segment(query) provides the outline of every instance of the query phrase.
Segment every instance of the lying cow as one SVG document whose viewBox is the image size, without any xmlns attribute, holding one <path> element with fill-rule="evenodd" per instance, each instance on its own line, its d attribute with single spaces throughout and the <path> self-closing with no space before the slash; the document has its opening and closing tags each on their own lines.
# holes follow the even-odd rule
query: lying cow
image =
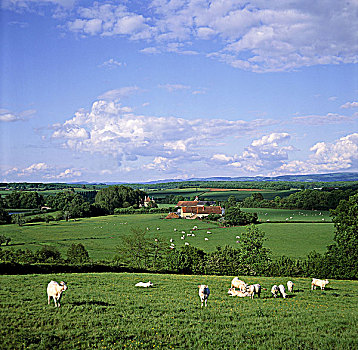
<svg viewBox="0 0 358 350">
<path fill-rule="evenodd" d="M 209 291 L 208 285 L 198 285 L 199 291 L 199 295 L 201 302 L 201 306 L 202 308 L 204 303 L 206 308 L 207 305 L 207 301 L 210 294 L 210 289 Z"/>
<path fill-rule="evenodd" d="M 154 284 L 150 281 L 148 282 L 139 282 L 134 286 L 139 287 L 141 287 L 146 288 L 154 286 L 152 285 Z"/>
<path fill-rule="evenodd" d="M 249 292 L 245 291 L 235 290 L 235 288 L 229 288 L 228 293 L 228 294 L 232 296 L 243 297 L 248 297 L 252 296 Z"/>
<path fill-rule="evenodd" d="M 313 278 L 311 284 L 311 290 L 316 289 L 317 286 L 321 288 L 321 290 L 324 290 L 326 285 L 330 282 L 326 279 L 327 280 L 322 280 Z"/>
<path fill-rule="evenodd" d="M 48 303 L 49 305 L 50 303 L 51 296 L 53 298 L 55 305 L 55 307 L 60 307 L 60 301 L 62 294 L 67 288 L 66 284 L 62 281 L 59 283 L 55 281 L 51 281 L 48 285 L 47 287 Z"/>
</svg>

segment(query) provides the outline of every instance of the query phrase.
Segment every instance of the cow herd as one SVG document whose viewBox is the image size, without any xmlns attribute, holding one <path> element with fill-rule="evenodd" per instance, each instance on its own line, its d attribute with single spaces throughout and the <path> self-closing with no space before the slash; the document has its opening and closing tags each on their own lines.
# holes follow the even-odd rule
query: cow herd
<svg viewBox="0 0 358 350">
<path fill-rule="evenodd" d="M 262 289 L 266 290 L 268 289 L 262 288 L 260 284 L 256 284 L 248 285 L 237 277 L 234 277 L 231 282 L 231 286 L 228 291 L 228 294 L 232 296 L 243 297 L 249 297 L 253 299 L 255 296 L 260 297 L 261 291 Z M 48 305 L 53 297 L 55 307 L 60 307 L 60 302 L 62 294 L 67 289 L 67 285 L 62 281 L 59 283 L 55 281 L 51 281 L 47 287 Z M 205 306 L 206 308 L 210 292 L 208 285 L 202 284 L 198 286 L 199 290 L 199 295 L 201 303 L 201 307 Z M 285 286 L 281 284 L 279 285 L 273 285 L 270 292 L 275 299 L 281 295 L 285 299 L 287 296 Z M 313 278 L 311 284 L 311 290 L 315 289 L 319 286 L 323 291 L 329 282 L 328 280 L 322 280 Z M 147 288 L 153 286 L 153 282 L 139 282 L 134 286 Z M 293 293 L 294 289 L 294 283 L 291 281 L 287 281 L 287 288 L 288 292 Z"/>
</svg>

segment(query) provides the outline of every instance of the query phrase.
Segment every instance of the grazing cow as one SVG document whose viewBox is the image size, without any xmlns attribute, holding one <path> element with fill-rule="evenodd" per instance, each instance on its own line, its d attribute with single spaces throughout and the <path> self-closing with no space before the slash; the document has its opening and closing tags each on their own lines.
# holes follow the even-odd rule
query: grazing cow
<svg viewBox="0 0 358 350">
<path fill-rule="evenodd" d="M 62 281 L 59 283 L 55 281 L 51 281 L 48 285 L 47 287 L 48 303 L 49 305 L 50 303 L 51 296 L 53 298 L 55 305 L 55 307 L 60 307 L 60 301 L 62 294 L 67 288 L 66 284 Z"/>
<path fill-rule="evenodd" d="M 294 283 L 292 281 L 288 281 L 287 284 L 288 290 L 291 294 L 293 291 L 294 287 Z"/>
<path fill-rule="evenodd" d="M 154 286 L 152 285 L 154 284 L 150 281 L 145 283 L 143 282 L 139 282 L 134 286 L 138 287 L 141 287 L 146 288 Z"/>
<path fill-rule="evenodd" d="M 286 298 L 287 296 L 287 294 L 286 294 L 284 285 L 280 284 L 278 287 L 279 291 L 283 298 Z"/>
<path fill-rule="evenodd" d="M 207 301 L 210 294 L 210 289 L 209 291 L 208 285 L 198 285 L 199 291 L 199 295 L 201 302 L 201 306 L 202 308 L 204 303 L 206 308 L 207 305 Z"/>
<path fill-rule="evenodd" d="M 258 295 L 256 296 L 260 297 L 261 291 L 261 285 L 259 284 L 255 284 L 247 286 L 247 292 L 249 292 L 251 296 L 251 298 L 254 298 L 254 295 Z"/>
<path fill-rule="evenodd" d="M 330 282 L 326 279 L 327 280 L 322 280 L 313 278 L 311 284 L 311 290 L 316 289 L 317 286 L 321 288 L 321 290 L 324 290 L 326 285 Z"/>
<path fill-rule="evenodd" d="M 237 288 L 242 291 L 246 291 L 247 287 L 247 284 L 243 281 L 238 278 L 239 277 L 234 277 L 231 282 L 231 288 Z"/>
<path fill-rule="evenodd" d="M 279 290 L 278 286 L 276 285 L 275 285 L 271 288 L 271 292 L 274 298 L 276 298 L 278 296 Z"/>
<path fill-rule="evenodd" d="M 251 296 L 252 295 L 248 292 L 247 291 L 235 290 L 235 288 L 229 288 L 228 293 L 228 294 L 232 296 L 243 297 Z"/>
</svg>

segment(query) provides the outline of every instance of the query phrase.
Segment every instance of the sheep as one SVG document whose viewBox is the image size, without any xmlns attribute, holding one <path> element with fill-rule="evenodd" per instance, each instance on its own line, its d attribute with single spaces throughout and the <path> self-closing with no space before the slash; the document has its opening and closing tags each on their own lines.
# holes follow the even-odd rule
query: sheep
<svg viewBox="0 0 358 350">
<path fill-rule="evenodd" d="M 154 286 L 152 285 L 154 284 L 150 281 L 146 282 L 147 283 L 143 282 L 139 282 L 134 286 L 138 287 L 141 287 L 146 288 Z"/>
<path fill-rule="evenodd" d="M 241 280 L 237 277 L 235 277 L 231 282 L 231 288 L 237 288 L 241 291 L 246 291 L 247 285 L 244 281 Z"/>
<path fill-rule="evenodd" d="M 278 287 L 279 291 L 283 298 L 286 298 L 287 296 L 287 294 L 286 294 L 284 285 L 280 284 Z"/>
<path fill-rule="evenodd" d="M 313 278 L 311 284 L 311 290 L 316 289 L 317 286 L 321 288 L 321 290 L 324 290 L 326 285 L 330 282 L 326 279 L 327 280 L 322 280 Z"/>
<path fill-rule="evenodd" d="M 210 294 L 210 291 L 208 285 L 205 285 L 201 284 L 203 285 L 198 285 L 199 291 L 199 295 L 201 302 L 201 307 L 203 307 L 203 303 L 207 308 L 207 301 Z"/>
<path fill-rule="evenodd" d="M 62 294 L 67 288 L 66 284 L 62 281 L 59 283 L 55 281 L 50 281 L 47 287 L 48 303 L 49 305 L 50 303 L 51 296 L 53 298 L 55 305 L 55 307 L 60 307 L 60 301 Z"/>
<path fill-rule="evenodd" d="M 251 294 L 249 292 L 245 291 L 235 290 L 235 288 L 229 288 L 228 293 L 228 294 L 232 296 L 243 297 L 251 296 Z"/>
<path fill-rule="evenodd" d="M 211 231 L 207 231 L 207 234 L 211 234 L 212 232 Z"/>
<path fill-rule="evenodd" d="M 276 298 L 278 296 L 279 290 L 277 285 L 275 285 L 271 288 L 271 292 L 274 298 Z"/>
<path fill-rule="evenodd" d="M 254 298 L 254 295 L 258 295 L 256 296 L 260 297 L 261 291 L 261 285 L 259 284 L 255 284 L 247 286 L 247 292 L 249 292 L 251 296 L 251 298 Z"/>
<path fill-rule="evenodd" d="M 288 281 L 287 284 L 288 290 L 291 294 L 293 291 L 294 287 L 294 283 L 292 281 Z"/>
</svg>

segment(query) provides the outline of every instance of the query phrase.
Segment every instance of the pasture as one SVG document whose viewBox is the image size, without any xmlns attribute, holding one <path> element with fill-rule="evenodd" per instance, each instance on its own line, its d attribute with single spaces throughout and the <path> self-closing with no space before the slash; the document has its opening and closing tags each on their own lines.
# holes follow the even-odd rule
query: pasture
<svg viewBox="0 0 358 350">
<path fill-rule="evenodd" d="M 217 246 L 238 246 L 237 239 L 246 227 L 238 227 L 222 228 L 215 224 L 193 220 L 168 220 L 162 219 L 163 216 L 155 214 L 138 214 L 134 215 L 117 215 L 89 218 L 66 222 L 64 221 L 56 222 L 27 224 L 21 227 L 14 225 L 1 225 L 2 234 L 12 239 L 8 248 L 3 245 L 3 249 L 18 248 L 36 250 L 45 245 L 56 246 L 64 256 L 72 243 L 82 243 L 89 252 L 91 258 L 95 260 L 104 259 L 109 260 L 114 257 L 116 248 L 120 243 L 122 237 L 130 232 L 132 228 L 149 229 L 146 234 L 153 239 L 158 238 L 169 244 L 169 240 L 173 238 L 176 248 L 182 247 L 186 243 L 202 249 L 207 252 L 214 251 Z M 280 216 L 273 210 L 263 209 L 270 215 L 263 215 L 265 222 L 258 226 L 266 233 L 265 246 L 271 249 L 275 256 L 284 255 L 294 258 L 305 258 L 310 251 L 315 250 L 322 253 L 326 250 L 326 246 L 333 242 L 334 230 L 332 223 L 306 223 L 294 222 L 274 223 L 274 216 Z M 287 212 L 286 210 L 284 215 L 289 215 L 296 218 L 295 211 Z M 194 237 L 190 232 L 194 225 L 198 226 L 199 230 L 193 232 Z M 272 220 L 267 223 L 269 216 Z"/>
<path fill-rule="evenodd" d="M 260 298 L 253 299 L 229 297 L 227 293 L 232 277 L 146 274 L 104 273 L 100 274 L 68 274 L 50 275 L 0 276 L 0 318 L 2 322 L 0 329 L 0 341 L 3 349 L 150 349 L 323 349 L 353 349 L 358 347 L 357 329 L 358 325 L 358 281 L 331 281 L 325 291 L 310 289 L 310 279 L 302 278 L 293 279 L 296 292 L 288 294 L 288 299 L 272 298 L 269 291 L 273 284 L 287 283 L 288 278 L 241 277 L 248 283 L 259 283 L 268 290 L 263 292 Z M 51 280 L 65 280 L 69 289 L 64 292 L 60 308 L 55 308 L 53 302 L 47 306 L 46 285 Z M 197 284 L 208 284 L 211 291 L 207 308 L 200 308 Z M 154 283 L 154 287 L 149 289 L 135 288 L 135 283 L 149 280 Z"/>
</svg>

